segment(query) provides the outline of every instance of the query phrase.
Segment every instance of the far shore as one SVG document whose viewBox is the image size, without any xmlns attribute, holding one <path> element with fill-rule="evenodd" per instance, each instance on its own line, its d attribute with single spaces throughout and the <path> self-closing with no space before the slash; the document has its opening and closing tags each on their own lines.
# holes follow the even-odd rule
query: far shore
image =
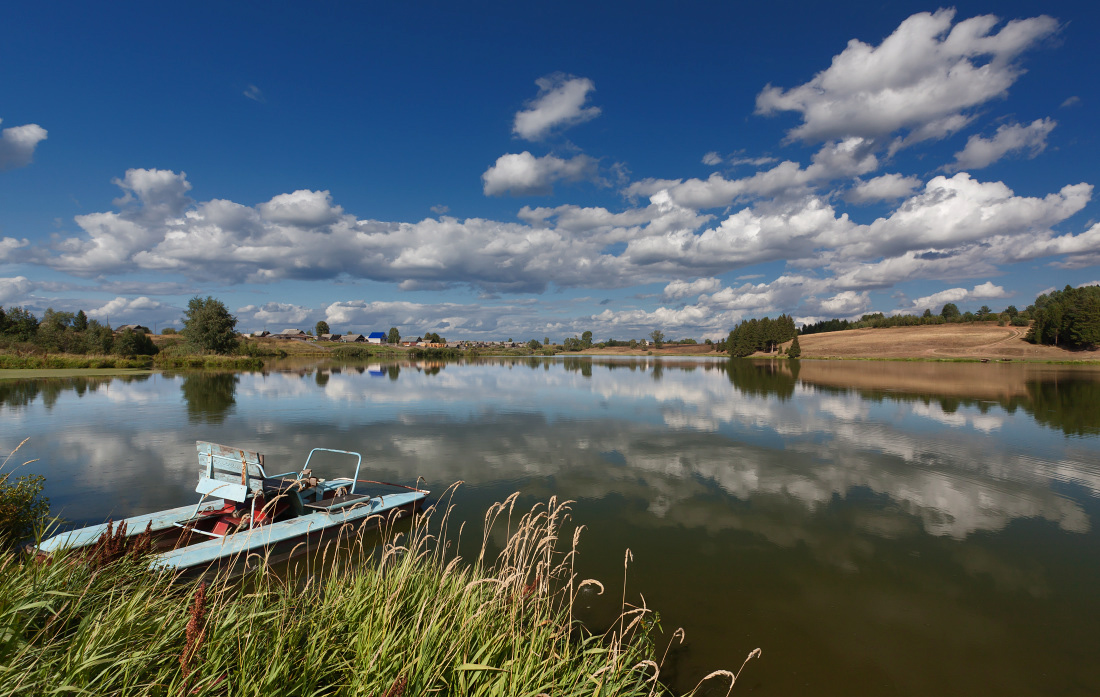
<svg viewBox="0 0 1100 697">
<path fill-rule="evenodd" d="M 952 362 L 974 362 L 1083 363 L 1100 365 L 1100 349 L 1073 350 L 1052 346 L 1031 344 L 1024 339 L 1026 327 L 998 326 L 993 322 L 859 329 L 798 336 L 802 359 Z M 532 350 L 525 347 L 505 350 L 479 349 L 475 353 L 459 352 L 459 355 L 475 355 L 479 357 L 570 356 L 608 357 L 726 357 L 725 353 L 716 352 L 713 344 L 665 344 L 659 348 L 654 346 L 592 348 L 577 352 L 562 352 L 559 346 L 550 346 L 552 354 L 544 349 Z M 147 374 L 164 366 L 85 368 L 73 367 L 0 369 L 0 379 Z M 245 338 L 249 342 L 258 344 L 257 348 L 289 358 L 323 358 L 332 356 L 336 343 Z M 356 344 L 369 352 L 362 358 L 386 360 L 403 359 L 413 348 Z M 791 342 L 785 342 L 776 353 L 757 353 L 749 358 L 785 358 Z M 161 345 L 179 341 L 176 337 L 154 336 L 154 341 Z M 183 364 L 167 368 L 189 368 Z"/>
</svg>

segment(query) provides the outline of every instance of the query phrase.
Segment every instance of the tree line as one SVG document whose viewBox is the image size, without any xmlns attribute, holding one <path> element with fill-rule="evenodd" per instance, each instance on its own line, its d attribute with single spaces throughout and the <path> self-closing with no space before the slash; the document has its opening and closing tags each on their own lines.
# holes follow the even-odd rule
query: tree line
<svg viewBox="0 0 1100 697">
<path fill-rule="evenodd" d="M 88 318 L 83 310 L 73 313 L 47 308 L 40 319 L 27 309 L 20 307 L 0 308 L 0 348 L 8 350 L 37 350 L 56 353 L 135 356 L 140 355 L 156 355 L 160 351 L 150 337 L 150 329 L 139 325 L 116 333 L 110 326 Z M 240 345 L 235 328 L 237 321 L 222 302 L 210 296 L 203 298 L 196 296 L 190 300 L 182 318 L 184 327 L 182 333 L 188 348 L 195 351 L 226 354 L 236 352 Z"/>
<path fill-rule="evenodd" d="M 1080 348 L 1100 346 L 1100 286 L 1084 286 L 1076 288 L 1067 285 L 1063 290 L 1039 295 L 1028 309 L 1033 321 L 1026 338 L 1034 343 Z"/>
<path fill-rule="evenodd" d="M 0 308 L 0 347 L 17 350 L 22 347 L 49 352 L 73 354 L 113 354 L 126 356 L 141 355 L 155 355 L 159 351 L 147 334 L 148 328 L 139 327 L 135 330 L 128 329 L 117 334 L 108 326 L 94 319 L 89 320 L 83 309 L 75 313 L 54 310 L 48 307 L 40 319 L 27 309 L 19 307 Z"/>
<path fill-rule="evenodd" d="M 946 303 L 939 314 L 933 314 L 931 309 L 925 309 L 922 315 L 902 314 L 887 316 L 880 312 L 865 314 L 857 320 L 851 320 L 834 318 L 804 325 L 798 332 L 803 335 L 852 329 L 931 325 L 950 323 L 963 323 L 979 321 L 998 321 L 1000 325 L 1027 326 L 1029 317 L 1028 313 L 1018 311 L 1014 305 L 1010 305 L 1001 312 L 997 314 L 984 304 L 977 312 L 961 312 L 955 303 Z"/>
</svg>

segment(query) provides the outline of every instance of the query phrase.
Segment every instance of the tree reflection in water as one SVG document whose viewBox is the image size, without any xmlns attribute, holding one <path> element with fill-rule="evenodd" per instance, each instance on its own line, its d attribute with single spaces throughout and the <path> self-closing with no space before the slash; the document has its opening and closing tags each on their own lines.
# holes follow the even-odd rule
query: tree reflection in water
<svg viewBox="0 0 1100 697">
<path fill-rule="evenodd" d="M 186 402 L 189 420 L 198 423 L 222 423 L 235 404 L 235 392 L 240 379 L 238 375 L 233 373 L 199 373 L 186 373 L 181 385 L 181 392 Z"/>
<path fill-rule="evenodd" d="M 1056 379 L 1052 380 L 1029 382 L 1026 387 L 1030 400 L 1023 405 L 1038 422 L 1060 430 L 1067 435 L 1083 435 L 1100 433 L 1100 381 L 1089 379 Z"/>
<path fill-rule="evenodd" d="M 40 396 L 46 409 L 52 409 L 62 394 L 71 390 L 81 398 L 89 391 L 96 392 L 99 387 L 107 385 L 116 380 L 124 383 L 143 382 L 150 378 L 149 374 L 141 375 L 105 376 L 29 379 L 0 380 L 0 406 L 15 408 L 27 407 Z"/>
<path fill-rule="evenodd" d="M 723 366 L 731 383 L 743 394 L 761 397 L 772 395 L 783 401 L 790 399 L 793 394 L 798 379 L 799 361 L 786 359 L 761 361 L 730 358 Z"/>
</svg>

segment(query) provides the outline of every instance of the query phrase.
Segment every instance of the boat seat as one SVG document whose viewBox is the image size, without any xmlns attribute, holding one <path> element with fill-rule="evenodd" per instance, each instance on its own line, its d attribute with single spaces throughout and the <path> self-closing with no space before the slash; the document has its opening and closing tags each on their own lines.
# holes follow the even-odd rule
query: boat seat
<svg viewBox="0 0 1100 697">
<path fill-rule="evenodd" d="M 239 503 L 243 503 L 252 496 L 262 492 L 267 478 L 263 466 L 264 456 L 258 453 L 207 442 L 198 441 L 196 445 L 200 467 L 199 482 L 195 491 L 205 496 L 211 495 Z"/>
<path fill-rule="evenodd" d="M 266 492 L 284 493 L 293 487 L 295 487 L 302 481 L 293 477 L 268 477 L 263 480 L 262 488 Z"/>
</svg>

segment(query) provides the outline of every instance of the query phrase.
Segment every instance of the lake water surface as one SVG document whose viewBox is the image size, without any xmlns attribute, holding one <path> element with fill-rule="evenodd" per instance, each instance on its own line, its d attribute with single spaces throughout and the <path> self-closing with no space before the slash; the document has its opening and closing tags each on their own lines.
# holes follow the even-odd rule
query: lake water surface
<svg viewBox="0 0 1100 697">
<path fill-rule="evenodd" d="M 196 439 L 263 451 L 270 469 L 293 470 L 315 446 L 361 451 L 371 478 L 412 483 L 421 474 L 436 492 L 460 479 L 456 512 L 479 530 L 485 507 L 517 490 L 525 506 L 553 495 L 575 500 L 574 519 L 585 526 L 578 572 L 621 588 L 625 549 L 632 551 L 627 594 L 660 611 L 665 631 L 683 626 L 688 640 L 670 655 L 668 670 L 675 687 L 686 690 L 712 668 L 736 669 L 750 649 L 762 647 L 763 658 L 747 667 L 737 691 L 756 694 L 965 695 L 1100 694 L 1100 370 L 1053 366 L 798 361 L 770 362 L 642 358 L 490 359 L 466 363 L 375 364 L 289 363 L 262 373 L 190 373 L 111 378 L 0 381 L 0 446 L 5 453 L 30 436 L 16 460 L 39 459 L 22 470 L 47 475 L 52 511 L 85 524 L 195 501 Z M 588 621 L 603 623 L 611 607 L 593 598 Z"/>
</svg>

